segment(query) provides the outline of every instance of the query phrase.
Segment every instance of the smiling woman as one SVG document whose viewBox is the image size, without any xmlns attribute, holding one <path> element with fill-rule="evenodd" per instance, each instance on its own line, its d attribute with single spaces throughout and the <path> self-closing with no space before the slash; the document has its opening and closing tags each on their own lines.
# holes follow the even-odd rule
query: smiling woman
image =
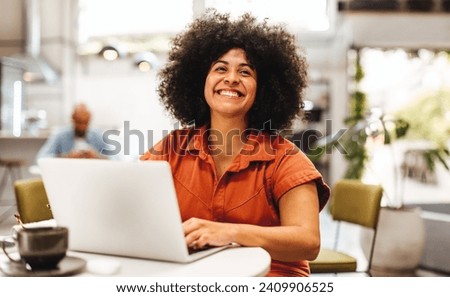
<svg viewBox="0 0 450 297">
<path fill-rule="evenodd" d="M 213 62 L 206 79 L 204 95 L 207 103 L 211 111 L 211 119 L 218 119 L 222 117 L 234 118 L 238 122 L 242 121 L 243 128 L 245 128 L 247 120 L 246 116 L 254 102 L 256 94 L 257 76 L 255 71 L 247 59 L 245 52 L 241 49 L 231 49 L 217 60 Z"/>
<path fill-rule="evenodd" d="M 255 17 L 246 14 L 234 21 L 229 15 L 210 10 L 191 24 L 187 29 L 175 38 L 168 62 L 160 73 L 161 82 L 158 89 L 161 100 L 168 111 L 184 125 L 184 129 L 175 130 L 142 156 L 140 160 L 164 160 L 170 163 L 174 180 L 184 228 L 186 244 L 193 249 L 236 243 L 243 246 L 258 246 L 267 250 L 273 259 L 269 276 L 309 276 L 309 261 L 316 257 L 320 246 L 319 213 L 329 198 L 330 190 L 310 160 L 293 144 L 280 135 L 279 131 L 290 126 L 292 120 L 301 113 L 303 106 L 303 94 L 307 80 L 306 61 L 298 52 L 294 37 L 279 25 L 270 25 L 266 22 L 258 23 Z"/>
<path fill-rule="evenodd" d="M 210 10 L 204 17 L 196 20 L 191 26 L 192 30 L 188 30 L 174 39 L 172 49 L 169 53 L 169 62 L 160 73 L 162 80 L 158 90 L 161 100 L 165 106 L 182 125 L 189 125 L 194 121 L 197 126 L 205 125 L 210 122 L 210 111 L 205 99 L 205 82 L 213 64 L 221 60 L 230 49 L 241 49 L 245 54 L 240 63 L 247 64 L 247 69 L 257 76 L 255 101 L 247 115 L 248 121 L 246 128 L 275 132 L 289 127 L 293 119 L 301 114 L 303 106 L 303 93 L 307 85 L 307 63 L 301 49 L 297 45 L 293 35 L 287 32 L 282 25 L 270 25 L 265 22 L 258 23 L 255 17 L 246 15 L 235 21 L 227 14 L 212 13 L 216 10 Z M 226 66 L 222 61 L 219 65 Z"/>
</svg>

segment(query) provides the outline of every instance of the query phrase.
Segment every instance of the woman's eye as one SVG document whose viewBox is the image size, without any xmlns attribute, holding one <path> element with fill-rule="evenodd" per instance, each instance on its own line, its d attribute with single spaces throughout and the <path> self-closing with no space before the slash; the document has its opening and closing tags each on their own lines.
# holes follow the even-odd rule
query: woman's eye
<svg viewBox="0 0 450 297">
<path fill-rule="evenodd" d="M 227 71 L 225 70 L 227 69 L 223 66 L 218 66 L 218 68 L 217 66 L 215 70 L 221 72 Z"/>
<path fill-rule="evenodd" d="M 247 69 L 244 69 L 240 71 L 241 74 L 245 76 L 252 76 L 252 71 Z"/>
</svg>

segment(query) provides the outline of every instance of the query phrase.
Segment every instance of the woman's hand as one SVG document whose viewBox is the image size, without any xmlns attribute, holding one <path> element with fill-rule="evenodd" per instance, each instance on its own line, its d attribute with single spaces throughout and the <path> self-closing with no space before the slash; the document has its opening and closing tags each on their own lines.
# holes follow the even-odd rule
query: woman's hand
<svg viewBox="0 0 450 297">
<path fill-rule="evenodd" d="M 221 246 L 229 244 L 233 242 L 233 235 L 236 231 L 237 225 L 233 224 L 216 222 L 211 221 L 197 218 L 190 218 L 183 223 L 183 227 L 187 246 L 191 247 L 195 249 L 200 249 L 206 246 Z"/>
</svg>

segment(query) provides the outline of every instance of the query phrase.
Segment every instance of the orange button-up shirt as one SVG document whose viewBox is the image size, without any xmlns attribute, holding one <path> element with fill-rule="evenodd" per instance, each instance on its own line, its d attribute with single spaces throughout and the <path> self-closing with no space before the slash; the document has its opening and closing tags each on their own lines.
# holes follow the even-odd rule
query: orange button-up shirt
<svg viewBox="0 0 450 297">
<path fill-rule="evenodd" d="M 329 188 L 324 182 L 320 174 L 309 159 L 292 143 L 279 135 L 275 136 L 264 133 L 249 133 L 247 143 L 222 176 L 217 176 L 215 165 L 208 146 L 208 132 L 205 126 L 198 128 L 175 130 L 142 156 L 140 160 L 165 160 L 170 163 L 174 179 L 182 221 L 195 217 L 219 222 L 240 223 L 264 226 L 280 226 L 280 217 L 278 207 L 279 200 L 287 192 L 297 186 L 315 180 L 318 189 L 320 210 L 325 206 L 330 194 Z M 308 276 L 310 273 L 308 261 L 285 262 L 272 260 L 270 275 L 293 276 Z"/>
</svg>

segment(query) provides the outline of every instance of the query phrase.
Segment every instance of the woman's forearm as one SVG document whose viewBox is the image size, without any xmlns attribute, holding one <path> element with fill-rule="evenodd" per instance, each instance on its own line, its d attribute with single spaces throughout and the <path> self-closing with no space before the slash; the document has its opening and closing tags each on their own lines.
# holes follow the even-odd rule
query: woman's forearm
<svg viewBox="0 0 450 297">
<path fill-rule="evenodd" d="M 230 224 L 231 237 L 233 241 L 243 246 L 258 246 L 264 248 L 270 254 L 273 259 L 284 261 L 309 260 L 315 259 L 320 249 L 320 235 L 315 232 L 299 226 L 287 226 L 269 227 L 241 224 Z"/>
</svg>

